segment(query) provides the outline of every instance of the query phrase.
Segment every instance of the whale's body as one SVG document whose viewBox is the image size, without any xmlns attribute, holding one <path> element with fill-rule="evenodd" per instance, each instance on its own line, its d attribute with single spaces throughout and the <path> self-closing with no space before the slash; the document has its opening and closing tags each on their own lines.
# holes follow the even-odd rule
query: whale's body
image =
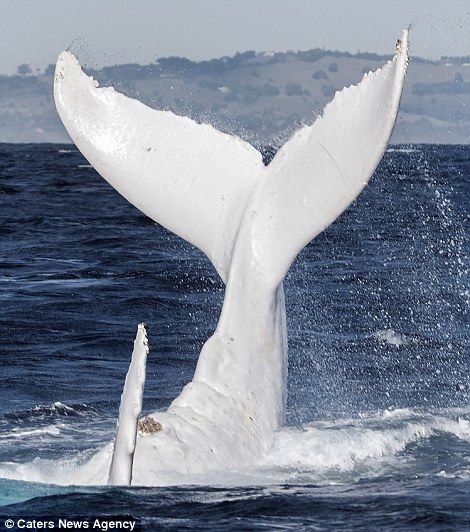
<svg viewBox="0 0 470 532">
<path fill-rule="evenodd" d="M 278 152 L 269 166 L 264 167 L 260 153 L 241 139 L 216 131 L 213 127 L 148 107 L 109 88 L 99 88 L 95 81 L 84 74 L 75 58 L 67 51 L 60 55 L 55 73 L 54 93 L 57 110 L 72 140 L 97 171 L 119 192 L 146 215 L 201 249 L 209 258 L 226 285 L 226 295 L 216 331 L 201 350 L 194 377 L 165 412 L 152 414 L 163 428 L 154 434 L 138 437 L 133 466 L 133 484 L 159 484 L 167 476 L 246 465 L 266 451 L 273 434 L 285 420 L 287 364 L 286 321 L 282 280 L 299 251 L 342 213 L 366 185 L 386 150 L 396 120 L 407 64 L 407 31 L 403 32 L 394 59 L 375 72 L 366 74 L 360 84 L 341 90 L 313 125 L 301 128 Z M 74 483 L 106 483 L 113 449 L 111 443 L 75 474 Z"/>
</svg>

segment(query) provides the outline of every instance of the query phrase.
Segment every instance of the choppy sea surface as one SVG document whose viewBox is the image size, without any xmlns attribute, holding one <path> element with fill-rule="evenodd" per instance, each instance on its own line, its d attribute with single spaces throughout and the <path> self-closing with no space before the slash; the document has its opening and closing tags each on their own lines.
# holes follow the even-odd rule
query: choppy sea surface
<svg viewBox="0 0 470 532">
<path fill-rule="evenodd" d="M 143 529 L 204 529 L 269 530 L 273 529 L 366 530 L 393 529 L 470 530 L 470 457 L 469 248 L 470 146 L 395 146 L 388 150 L 369 186 L 351 208 L 301 253 L 285 281 L 289 337 L 288 426 L 275 437 L 271 450 L 256 467 L 187 480 L 188 485 L 124 489 L 60 486 L 53 482 L 63 464 L 83 462 L 113 437 L 121 392 L 138 322 L 147 322 L 151 346 L 144 403 L 145 413 L 164 409 L 191 378 L 200 349 L 215 328 L 223 297 L 223 286 L 208 261 L 200 252 L 152 222 L 121 198 L 71 145 L 0 145 L 0 529 L 8 517 L 127 515 L 139 518 Z"/>
</svg>

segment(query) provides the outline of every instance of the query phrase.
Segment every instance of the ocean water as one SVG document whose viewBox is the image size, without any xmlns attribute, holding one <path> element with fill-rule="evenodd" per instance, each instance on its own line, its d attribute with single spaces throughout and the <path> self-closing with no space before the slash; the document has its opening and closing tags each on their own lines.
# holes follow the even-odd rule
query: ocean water
<svg viewBox="0 0 470 532">
<path fill-rule="evenodd" d="M 144 402 L 145 413 L 165 409 L 192 376 L 199 351 L 216 326 L 225 289 L 203 254 L 146 218 L 103 181 L 72 145 L 0 145 L 0 530 L 6 518 L 77 517 L 129 515 L 140 519 L 142 529 L 207 529 L 264 530 L 278 529 L 363 530 L 392 529 L 470 530 L 470 459 L 469 246 L 470 146 L 394 146 L 387 152 L 369 186 L 350 209 L 301 253 L 285 281 L 289 338 L 288 427 L 277 434 L 267 455 L 255 467 L 178 480 L 178 485 L 149 488 L 74 487 L 56 484 L 68 465 L 83 462 L 112 438 L 137 322 L 146 321 L 151 345 Z"/>
</svg>

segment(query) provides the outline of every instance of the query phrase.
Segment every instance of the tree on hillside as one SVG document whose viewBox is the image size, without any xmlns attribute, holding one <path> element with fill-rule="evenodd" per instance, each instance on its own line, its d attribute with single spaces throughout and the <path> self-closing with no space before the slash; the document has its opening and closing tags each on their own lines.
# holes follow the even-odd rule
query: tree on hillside
<svg viewBox="0 0 470 532">
<path fill-rule="evenodd" d="M 316 80 L 320 80 L 322 79 L 327 80 L 328 78 L 327 74 L 322 70 L 320 69 L 318 70 L 317 70 L 312 74 L 312 78 Z"/>
<path fill-rule="evenodd" d="M 20 64 L 17 68 L 17 74 L 23 77 L 32 74 L 32 70 L 29 64 L 23 63 L 24 64 Z"/>
<path fill-rule="evenodd" d="M 285 86 L 285 92 L 287 96 L 310 96 L 311 94 L 309 90 L 303 89 L 301 85 L 294 83 L 287 83 Z"/>
<path fill-rule="evenodd" d="M 321 90 L 322 94 L 326 97 L 329 98 L 335 94 L 335 89 L 334 85 L 324 84 L 323 86 L 322 84 Z"/>
</svg>

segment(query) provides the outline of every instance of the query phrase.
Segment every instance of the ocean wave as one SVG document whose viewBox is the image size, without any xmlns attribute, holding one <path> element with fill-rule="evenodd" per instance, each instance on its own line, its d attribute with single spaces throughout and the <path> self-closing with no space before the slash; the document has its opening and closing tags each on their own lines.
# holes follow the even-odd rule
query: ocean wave
<svg viewBox="0 0 470 532">
<path fill-rule="evenodd" d="M 264 455 L 255 462 L 242 467 L 197 474 L 174 474 L 170 468 L 160 473 L 158 485 L 264 485 L 302 483 L 339 483 L 396 474 L 434 476 L 438 474 L 464 478 L 469 474 L 468 464 L 470 436 L 470 409 L 445 410 L 429 413 L 406 408 L 362 414 L 358 417 L 311 423 L 300 428 L 286 427 L 274 434 L 271 445 Z M 95 451 L 91 449 L 83 453 L 70 454 L 63 459 L 51 460 L 38 458 L 26 463 L 0 463 L 0 478 L 61 485 L 88 484 L 81 467 Z M 448 459 L 452 454 L 452 470 L 448 466 Z M 445 446 L 447 459 L 443 459 L 442 450 Z M 75 436 L 86 437 L 85 433 L 79 432 Z M 424 444 L 425 452 L 421 450 Z"/>
<path fill-rule="evenodd" d="M 367 462 L 372 463 L 387 457 L 392 457 L 405 450 L 410 444 L 442 434 L 452 435 L 466 442 L 470 442 L 470 421 L 461 415 L 455 419 L 433 414 L 423 414 L 410 409 L 399 409 L 392 411 L 386 411 L 356 419 L 339 420 L 331 422 L 312 423 L 300 429 L 287 428 L 276 433 L 271 448 L 262 461 L 262 465 L 276 468 L 318 472 L 332 469 L 342 472 L 350 471 Z"/>
<path fill-rule="evenodd" d="M 9 421 L 24 422 L 22 421 L 36 420 L 40 418 L 71 417 L 80 417 L 88 413 L 93 411 L 93 409 L 85 404 L 78 404 L 68 405 L 60 402 L 56 402 L 51 405 L 37 405 L 29 409 L 12 412 L 4 414 L 4 418 Z"/>
<path fill-rule="evenodd" d="M 51 485 L 66 485 L 71 484 L 65 480 L 77 466 L 79 462 L 76 458 L 72 459 L 49 460 L 45 459 L 36 458 L 29 462 L 22 463 L 8 462 L 0 463 L 0 479 L 32 482 Z"/>
<path fill-rule="evenodd" d="M 45 436 L 59 436 L 61 432 L 60 427 L 55 425 L 52 425 L 41 428 L 34 429 L 28 430 L 21 430 L 17 428 L 13 428 L 10 432 L 0 435 L 0 440 L 9 440 L 17 438 L 36 437 L 42 438 Z"/>
</svg>

